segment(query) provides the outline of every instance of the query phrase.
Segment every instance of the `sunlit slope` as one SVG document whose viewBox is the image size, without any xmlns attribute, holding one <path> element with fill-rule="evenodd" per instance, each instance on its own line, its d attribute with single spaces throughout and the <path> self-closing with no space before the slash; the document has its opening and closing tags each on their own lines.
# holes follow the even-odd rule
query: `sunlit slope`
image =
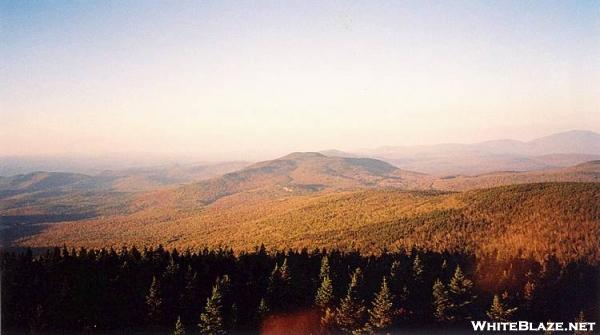
<svg viewBox="0 0 600 335">
<path fill-rule="evenodd" d="M 223 197 L 243 192 L 257 192 L 270 193 L 275 196 L 296 195 L 326 191 L 381 187 L 394 187 L 406 189 L 416 189 L 429 186 L 431 178 L 423 174 L 402 170 L 382 161 L 368 158 L 354 158 L 330 157 L 319 153 L 307 152 L 305 153 L 293 153 L 278 159 L 257 163 L 239 171 L 226 174 L 220 177 L 188 185 L 176 191 L 178 200 L 186 202 L 190 199 L 195 199 L 198 204 L 204 205 L 209 204 Z"/>
<path fill-rule="evenodd" d="M 493 187 L 497 186 L 506 185 L 530 183 L 551 182 L 600 182 L 600 161 L 592 161 L 565 168 L 538 171 L 518 172 L 502 172 L 492 173 L 475 176 L 461 176 L 440 178 L 435 180 L 431 185 L 432 188 L 443 190 L 464 190 Z"/>
<path fill-rule="evenodd" d="M 385 248 L 391 249 L 416 247 L 440 251 L 444 250 L 453 251 L 459 250 L 476 253 L 498 251 L 500 255 L 531 255 L 539 259 L 550 253 L 555 253 L 562 259 L 577 259 L 600 260 L 600 183 L 548 183 L 509 186 L 461 193 L 442 193 L 430 191 L 366 190 L 314 195 L 298 195 L 274 199 L 264 198 L 247 193 L 225 197 L 197 211 L 171 211 L 165 210 L 143 211 L 133 215 L 55 225 L 47 228 L 39 234 L 23 240 L 20 244 L 29 246 L 70 245 L 97 247 L 128 245 L 155 245 L 161 243 L 168 246 L 181 248 L 226 245 L 239 250 L 250 249 L 259 244 L 280 248 L 355 247 L 367 252 L 377 252 Z"/>
</svg>

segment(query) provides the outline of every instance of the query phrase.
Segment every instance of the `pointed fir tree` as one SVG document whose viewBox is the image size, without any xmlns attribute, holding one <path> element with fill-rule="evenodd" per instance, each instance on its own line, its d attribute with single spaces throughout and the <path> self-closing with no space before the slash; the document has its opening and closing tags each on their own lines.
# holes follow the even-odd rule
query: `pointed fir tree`
<svg viewBox="0 0 600 335">
<path fill-rule="evenodd" d="M 146 296 L 146 302 L 147 314 L 148 318 L 151 323 L 159 323 L 162 319 L 162 301 L 160 289 L 160 285 L 156 277 L 153 276 L 152 282 L 148 292 Z"/>
<path fill-rule="evenodd" d="M 436 321 L 443 323 L 450 321 L 452 321 L 452 317 L 453 316 L 449 315 L 450 303 L 448 296 L 448 292 L 444 284 L 438 279 L 434 282 L 433 289 L 433 311 Z"/>
<path fill-rule="evenodd" d="M 263 320 L 269 315 L 270 310 L 266 301 L 265 298 L 261 298 L 261 299 L 257 308 L 257 312 L 256 312 L 258 324 Z"/>
<path fill-rule="evenodd" d="M 185 328 L 181 320 L 181 317 L 178 316 L 177 320 L 175 324 L 175 327 L 172 333 L 172 335 L 185 335 L 186 333 Z"/>
<path fill-rule="evenodd" d="M 208 298 L 204 310 L 200 316 L 200 321 L 198 325 L 202 334 L 209 335 L 220 335 L 225 334 L 224 324 L 222 312 L 223 307 L 222 304 L 222 296 L 218 280 L 214 287 L 213 286 L 211 297 Z"/>
<path fill-rule="evenodd" d="M 286 258 L 281 266 L 276 265 L 271 274 L 267 291 L 268 295 L 267 301 L 271 309 L 276 312 L 283 311 L 287 311 L 288 307 L 290 307 L 292 291 L 291 286 L 291 278 L 288 267 Z"/>
<path fill-rule="evenodd" d="M 321 263 L 319 275 L 319 280 L 323 281 L 322 280 L 326 277 L 329 277 L 330 275 L 330 270 L 329 259 L 327 255 L 324 255 L 321 260 Z"/>
<path fill-rule="evenodd" d="M 447 261 L 448 260 L 444 259 L 441 266 L 441 272 L 444 273 L 445 273 L 446 269 L 447 271 L 448 265 Z"/>
<path fill-rule="evenodd" d="M 226 274 L 221 277 L 217 277 L 216 283 L 219 287 L 219 291 L 221 296 L 221 313 L 223 316 L 223 323 L 225 329 L 231 329 L 235 326 L 236 320 L 235 321 L 236 316 L 233 310 L 234 305 L 232 287 L 230 277 Z"/>
<path fill-rule="evenodd" d="M 362 279 L 362 273 L 360 268 L 357 268 L 353 274 L 345 297 L 341 300 L 339 305 L 335 312 L 336 326 L 344 333 L 349 334 L 362 329 L 365 324 L 366 314 L 366 309 L 364 305 L 364 301 L 360 298 L 359 289 L 360 282 Z"/>
<path fill-rule="evenodd" d="M 424 267 L 424 266 L 418 254 L 414 258 L 412 266 L 412 271 L 413 281 L 416 283 L 420 283 L 423 281 Z"/>
<path fill-rule="evenodd" d="M 402 271 L 401 262 L 397 260 L 396 260 L 394 261 L 393 261 L 390 267 L 390 285 L 392 289 L 396 289 L 399 288 L 402 277 Z"/>
<path fill-rule="evenodd" d="M 424 274 L 425 276 L 425 267 L 420 255 L 416 251 L 410 270 L 410 280 L 406 283 L 408 295 L 404 304 L 411 313 L 411 319 L 417 322 L 424 322 L 427 317 L 426 311 L 429 306 L 430 292 L 430 287 L 425 286 Z"/>
<path fill-rule="evenodd" d="M 406 293 L 408 293 L 408 289 L 405 284 L 403 284 L 402 272 L 403 272 L 401 261 L 395 260 L 392 264 L 390 268 L 389 279 L 389 286 L 391 291 L 394 292 L 399 303 L 404 303 L 403 298 L 408 298 L 408 296 L 403 296 L 403 290 L 406 290 Z"/>
<path fill-rule="evenodd" d="M 516 308 L 507 308 L 502 301 L 496 293 L 493 298 L 493 300 L 490 309 L 485 313 L 491 321 L 504 322 L 509 321 L 516 310 Z"/>
<path fill-rule="evenodd" d="M 179 309 L 183 318 L 187 322 L 192 321 L 195 317 L 196 314 L 194 304 L 195 306 L 194 300 L 196 295 L 197 289 L 197 273 L 192 271 L 191 265 L 188 265 L 186 272 L 184 276 L 184 281 L 185 285 L 179 297 L 178 301 Z"/>
<path fill-rule="evenodd" d="M 386 277 L 384 277 L 380 289 L 373 302 L 373 306 L 369 311 L 369 325 L 372 330 L 376 332 L 387 330 L 392 325 L 394 316 L 393 305 L 394 296 L 389 290 Z"/>
<path fill-rule="evenodd" d="M 523 307 L 524 307 L 526 311 L 531 311 L 533 307 L 536 291 L 536 287 L 535 283 L 530 280 L 528 280 L 524 286 L 523 291 L 523 301 L 524 299 Z"/>
<path fill-rule="evenodd" d="M 320 286 L 316 292 L 315 301 L 315 305 L 323 310 L 327 307 L 331 306 L 334 298 L 333 293 L 333 286 L 331 281 L 328 275 L 325 275 L 322 279 Z"/>
<path fill-rule="evenodd" d="M 285 258 L 280 268 L 279 269 L 280 276 L 282 280 L 287 282 L 288 281 L 291 279 L 289 271 L 287 262 L 287 258 Z"/>
<path fill-rule="evenodd" d="M 470 313 L 471 305 L 475 298 L 473 291 L 473 282 L 465 277 L 459 265 L 457 266 L 453 276 L 448 286 L 448 295 L 450 303 L 449 315 L 455 320 L 457 321 L 470 319 Z"/>
</svg>

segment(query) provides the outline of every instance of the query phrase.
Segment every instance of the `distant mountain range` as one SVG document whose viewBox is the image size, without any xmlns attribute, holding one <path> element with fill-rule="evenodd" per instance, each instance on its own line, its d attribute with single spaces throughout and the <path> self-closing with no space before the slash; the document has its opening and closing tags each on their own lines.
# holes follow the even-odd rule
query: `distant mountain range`
<svg viewBox="0 0 600 335">
<path fill-rule="evenodd" d="M 207 165 L 187 166 L 175 165 L 164 167 L 133 168 L 121 170 L 108 170 L 92 175 L 77 173 L 40 171 L 6 177 L 0 176 L 0 200 L 8 194 L 15 194 L 45 191 L 116 191 L 127 192 L 146 191 L 169 186 L 180 185 L 211 178 L 241 169 L 249 164 L 245 162 L 228 162 Z"/>
<path fill-rule="evenodd" d="M 441 144 L 425 146 L 389 146 L 353 152 L 346 152 L 338 150 L 327 150 L 319 152 L 330 157 L 357 158 L 371 158 L 384 161 L 401 169 L 440 176 L 471 175 L 503 171 L 530 171 L 566 167 L 593 160 L 600 160 L 600 134 L 591 131 L 573 130 L 536 139 L 526 142 L 506 139 L 470 144 Z M 103 174 L 130 176 L 137 172 L 138 179 L 132 178 L 130 183 L 124 182 L 125 189 L 135 185 L 139 189 L 149 189 L 158 184 L 171 184 L 175 182 L 188 182 L 231 172 L 250 164 L 244 162 L 202 163 L 190 163 L 191 158 L 159 157 L 141 157 L 133 156 L 87 157 L 64 156 L 46 157 L 0 157 L 0 175 L 5 177 L 39 171 L 50 172 L 70 172 L 96 176 Z M 220 168 L 230 165 L 232 169 Z M 148 186 L 143 185 L 149 181 Z"/>
<path fill-rule="evenodd" d="M 590 131 L 575 130 L 559 133 L 525 142 L 513 140 L 495 140 L 472 144 L 442 144 L 426 146 L 388 146 L 375 149 L 348 153 L 335 150 L 324 151 L 335 156 L 348 157 L 360 156 L 381 159 L 403 169 L 442 176 L 453 175 L 473 175 L 501 171 L 525 171 L 549 169 L 570 166 L 588 161 L 600 159 L 600 134 Z"/>
<path fill-rule="evenodd" d="M 508 139 L 487 141 L 473 144 L 442 144 L 427 146 L 410 146 L 382 147 L 371 151 L 372 153 L 392 156 L 397 155 L 402 155 L 436 153 L 441 151 L 462 152 L 484 152 L 489 154 L 508 155 L 533 155 L 537 156 L 553 154 L 569 154 L 600 155 L 600 134 L 591 131 L 579 130 L 572 130 L 539 138 L 526 142 Z"/>
</svg>

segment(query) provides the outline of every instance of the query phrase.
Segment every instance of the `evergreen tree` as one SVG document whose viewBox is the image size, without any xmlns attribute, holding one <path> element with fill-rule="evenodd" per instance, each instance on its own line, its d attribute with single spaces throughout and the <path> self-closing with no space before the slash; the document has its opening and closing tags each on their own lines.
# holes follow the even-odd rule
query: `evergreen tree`
<svg viewBox="0 0 600 335">
<path fill-rule="evenodd" d="M 289 281 L 291 278 L 289 271 L 287 262 L 287 258 L 285 258 L 280 268 L 279 269 L 280 277 L 282 280 L 283 281 L 289 282 Z"/>
<path fill-rule="evenodd" d="M 441 266 L 441 270 L 442 274 L 447 270 L 448 266 L 447 260 L 445 259 L 444 259 Z"/>
<path fill-rule="evenodd" d="M 434 282 L 433 289 L 433 310 L 435 319 L 439 322 L 443 323 L 448 321 L 452 321 L 452 317 L 453 316 L 449 315 L 450 303 L 448 296 L 448 292 L 444 284 L 438 279 Z"/>
<path fill-rule="evenodd" d="M 322 281 L 325 277 L 329 277 L 330 276 L 330 272 L 329 257 L 326 255 L 324 255 L 321 260 L 321 263 L 319 275 L 319 279 Z"/>
<path fill-rule="evenodd" d="M 390 283 L 394 283 L 394 281 L 400 281 L 402 273 L 401 262 L 397 260 L 394 260 L 390 268 Z"/>
<path fill-rule="evenodd" d="M 335 313 L 336 324 L 341 331 L 348 334 L 361 330 L 365 323 L 366 315 L 366 309 L 364 305 L 364 301 L 360 298 L 359 291 L 359 286 L 362 279 L 362 271 L 358 267 L 353 274 L 345 297 L 341 301 Z"/>
<path fill-rule="evenodd" d="M 369 311 L 369 325 L 372 330 L 377 331 L 381 331 L 387 329 L 393 322 L 393 318 L 394 314 L 393 309 L 393 303 L 394 297 L 389 290 L 386 277 L 384 277 L 380 289 L 373 302 L 373 306 Z"/>
<path fill-rule="evenodd" d="M 223 307 L 222 304 L 222 296 L 218 279 L 217 282 L 213 287 L 211 297 L 208 298 L 204 310 L 200 316 L 200 322 L 198 325 L 202 334 L 211 335 L 218 335 L 225 334 L 224 323 L 222 312 Z"/>
<path fill-rule="evenodd" d="M 516 308 L 507 308 L 503 303 L 497 293 L 493 298 L 492 304 L 490 308 L 486 313 L 486 314 L 491 321 L 505 322 L 510 320 L 513 314 L 516 310 Z"/>
<path fill-rule="evenodd" d="M 146 296 L 146 300 L 147 314 L 148 318 L 151 323 L 159 323 L 162 319 L 162 301 L 160 289 L 160 285 L 156 277 L 157 276 L 153 276 L 152 282 L 147 295 Z"/>
<path fill-rule="evenodd" d="M 419 322 L 423 322 L 427 319 L 427 315 L 426 311 L 429 306 L 429 299 L 431 298 L 430 291 L 430 287 L 425 286 L 424 274 L 425 276 L 425 268 L 420 255 L 416 252 L 412 263 L 410 280 L 407 284 L 407 291 L 408 295 L 405 304 L 412 313 L 411 318 L 414 321 Z"/>
<path fill-rule="evenodd" d="M 235 318 L 237 317 L 236 312 L 232 309 L 236 308 L 233 297 L 231 280 L 228 275 L 224 275 L 216 279 L 216 284 L 218 284 L 221 297 L 221 312 L 223 316 L 224 324 L 224 329 L 230 329 L 234 327 L 236 322 Z"/>
<path fill-rule="evenodd" d="M 470 311 L 471 305 L 475 297 L 473 293 L 473 282 L 465 277 L 459 265 L 457 266 L 453 276 L 448 286 L 448 295 L 450 303 L 449 314 L 452 320 L 456 320 L 457 321 L 470 319 Z"/>
<path fill-rule="evenodd" d="M 197 273 L 191 270 L 193 269 L 189 265 L 184 276 L 184 281 L 185 285 L 179 297 L 179 309 L 183 318 L 187 322 L 192 321 L 198 311 L 195 310 L 194 303 L 197 291 Z"/>
<path fill-rule="evenodd" d="M 257 310 L 257 323 L 260 324 L 260 322 L 266 318 L 269 314 L 270 310 L 266 301 L 264 298 L 261 298 Z"/>
<path fill-rule="evenodd" d="M 173 335 L 185 335 L 186 333 L 185 328 L 182 322 L 180 317 L 178 317 L 176 322 L 174 330 L 172 334 Z"/>
<path fill-rule="evenodd" d="M 323 309 L 324 309 L 332 304 L 334 298 L 333 293 L 333 286 L 331 281 L 328 275 L 327 275 L 322 278 L 322 282 L 316 293 L 315 300 L 315 305 Z"/>
<path fill-rule="evenodd" d="M 409 290 L 407 286 L 402 283 L 402 269 L 401 262 L 396 260 L 392 264 L 390 270 L 390 276 L 389 285 L 390 289 L 396 297 L 396 302 L 397 306 L 405 307 L 407 300 L 409 297 Z"/>
<path fill-rule="evenodd" d="M 533 304 L 535 297 L 536 286 L 532 281 L 528 280 L 524 286 L 523 291 L 524 307 L 526 311 L 530 311 L 533 307 Z"/>
<path fill-rule="evenodd" d="M 291 276 L 288 267 L 286 258 L 281 266 L 276 265 L 270 276 L 268 290 L 268 302 L 273 311 L 286 311 L 290 306 L 293 299 L 291 298 L 293 291 L 291 287 Z"/>
<path fill-rule="evenodd" d="M 418 254 L 417 253 L 413 261 L 412 269 L 412 273 L 413 279 L 415 283 L 420 283 L 423 281 L 424 267 L 422 262 Z"/>
</svg>

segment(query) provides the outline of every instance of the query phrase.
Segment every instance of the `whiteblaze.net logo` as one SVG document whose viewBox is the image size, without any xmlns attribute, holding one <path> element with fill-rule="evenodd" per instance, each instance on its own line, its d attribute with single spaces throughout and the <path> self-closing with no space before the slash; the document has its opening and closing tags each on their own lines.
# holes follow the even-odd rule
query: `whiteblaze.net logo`
<svg viewBox="0 0 600 335">
<path fill-rule="evenodd" d="M 508 332 L 513 331 L 517 332 L 521 331 L 544 332 L 548 331 L 551 332 L 559 332 L 563 331 L 568 332 L 578 331 L 587 332 L 594 332 L 596 323 L 594 322 L 545 322 L 537 323 L 525 321 L 505 322 L 475 321 L 471 321 L 472 326 L 474 331 L 478 331 L 493 332 L 497 331 Z"/>
</svg>

